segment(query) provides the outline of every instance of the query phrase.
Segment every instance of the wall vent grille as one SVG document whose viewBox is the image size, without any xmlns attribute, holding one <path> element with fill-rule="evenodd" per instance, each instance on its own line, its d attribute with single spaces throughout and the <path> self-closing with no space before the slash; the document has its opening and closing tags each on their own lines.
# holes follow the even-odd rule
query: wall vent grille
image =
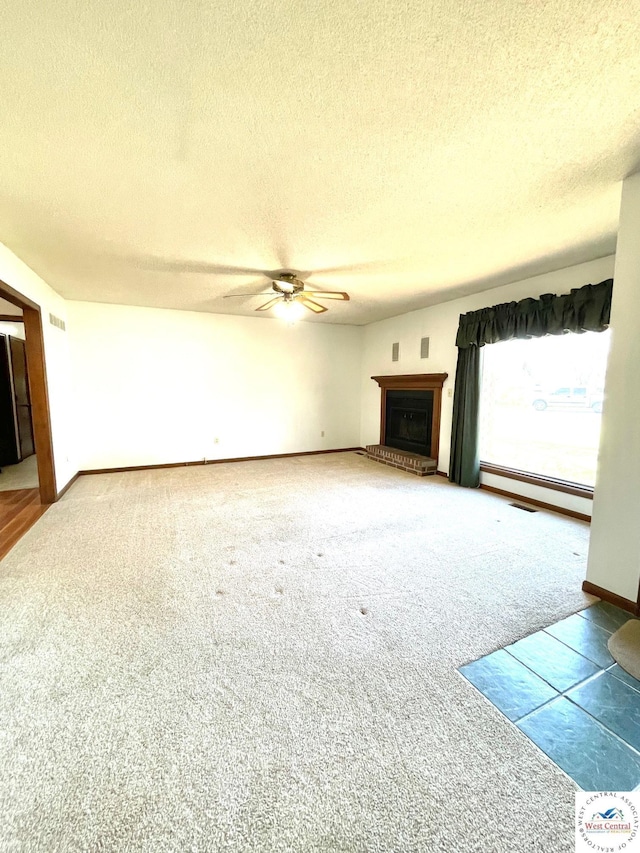
<svg viewBox="0 0 640 853">
<path fill-rule="evenodd" d="M 534 513 L 538 511 L 537 509 L 522 504 L 516 503 L 511 503 L 510 506 L 530 513 Z"/>
<path fill-rule="evenodd" d="M 65 321 L 61 319 L 50 313 L 49 318 L 50 324 L 64 331 L 66 330 L 66 326 Z"/>
<path fill-rule="evenodd" d="M 429 337 L 421 337 L 420 356 L 421 359 L 427 359 L 429 356 Z"/>
<path fill-rule="evenodd" d="M 399 360 L 399 343 L 397 342 L 392 344 L 392 361 L 394 362 L 398 362 Z"/>
</svg>

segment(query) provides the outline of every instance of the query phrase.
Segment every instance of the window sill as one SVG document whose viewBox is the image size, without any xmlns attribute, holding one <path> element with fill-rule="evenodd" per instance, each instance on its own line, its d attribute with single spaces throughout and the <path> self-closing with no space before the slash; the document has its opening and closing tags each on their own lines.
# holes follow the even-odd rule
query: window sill
<svg viewBox="0 0 640 853">
<path fill-rule="evenodd" d="M 594 489 L 588 486 L 515 469 L 491 463 L 480 462 L 480 471 L 485 473 L 503 477 L 542 487 L 567 494 L 593 500 Z"/>
</svg>

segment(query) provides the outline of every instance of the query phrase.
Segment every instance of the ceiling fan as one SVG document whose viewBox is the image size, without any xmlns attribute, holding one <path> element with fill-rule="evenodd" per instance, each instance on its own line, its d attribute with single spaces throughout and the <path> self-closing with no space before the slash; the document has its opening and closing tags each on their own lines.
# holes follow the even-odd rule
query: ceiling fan
<svg viewBox="0 0 640 853">
<path fill-rule="evenodd" d="M 315 300 L 320 299 L 350 301 L 350 296 L 346 292 L 305 289 L 305 279 L 313 274 L 356 273 L 366 271 L 370 268 L 379 268 L 381 262 L 367 262 L 301 272 L 288 269 L 282 269 L 274 271 L 207 262 L 134 256 L 135 264 L 144 268 L 161 272 L 234 276 L 261 275 L 272 281 L 271 291 L 228 294 L 223 298 L 249 298 L 257 296 L 270 296 L 270 299 L 254 310 L 263 312 L 273 309 L 276 315 L 293 322 L 301 317 L 306 309 L 316 314 L 324 313 L 329 309 Z"/>
<path fill-rule="evenodd" d="M 346 292 L 306 290 L 304 282 L 292 271 L 283 270 L 272 273 L 263 273 L 272 279 L 272 290 L 276 295 L 257 308 L 256 311 L 267 311 L 273 309 L 277 316 L 292 321 L 299 318 L 305 312 L 301 309 L 305 308 L 317 314 L 326 312 L 328 308 L 314 300 L 323 299 L 349 301 L 350 297 Z M 259 293 L 227 295 L 223 298 L 246 298 L 256 296 L 271 295 L 264 291 Z"/>
</svg>

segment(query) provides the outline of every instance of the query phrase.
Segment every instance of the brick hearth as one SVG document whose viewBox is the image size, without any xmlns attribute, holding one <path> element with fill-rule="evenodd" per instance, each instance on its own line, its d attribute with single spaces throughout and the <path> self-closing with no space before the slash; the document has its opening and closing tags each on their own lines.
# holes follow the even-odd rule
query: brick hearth
<svg viewBox="0 0 640 853">
<path fill-rule="evenodd" d="M 367 445 L 365 449 L 369 459 L 421 476 L 436 474 L 437 463 L 435 459 L 423 456 L 383 445 Z"/>
</svg>

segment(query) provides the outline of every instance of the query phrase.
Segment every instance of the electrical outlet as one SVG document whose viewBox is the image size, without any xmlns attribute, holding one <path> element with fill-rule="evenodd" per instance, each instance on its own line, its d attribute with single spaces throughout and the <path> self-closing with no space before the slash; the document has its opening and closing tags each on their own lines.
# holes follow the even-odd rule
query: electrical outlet
<svg viewBox="0 0 640 853">
<path fill-rule="evenodd" d="M 321 432 L 321 437 L 324 437 L 325 436 L 325 432 L 323 429 Z"/>
<path fill-rule="evenodd" d="M 453 390 L 452 388 L 448 388 L 447 392 L 447 396 L 450 398 L 451 398 L 453 394 Z"/>
<path fill-rule="evenodd" d="M 219 444 L 220 441 L 219 437 L 214 437 L 214 444 Z"/>
</svg>

